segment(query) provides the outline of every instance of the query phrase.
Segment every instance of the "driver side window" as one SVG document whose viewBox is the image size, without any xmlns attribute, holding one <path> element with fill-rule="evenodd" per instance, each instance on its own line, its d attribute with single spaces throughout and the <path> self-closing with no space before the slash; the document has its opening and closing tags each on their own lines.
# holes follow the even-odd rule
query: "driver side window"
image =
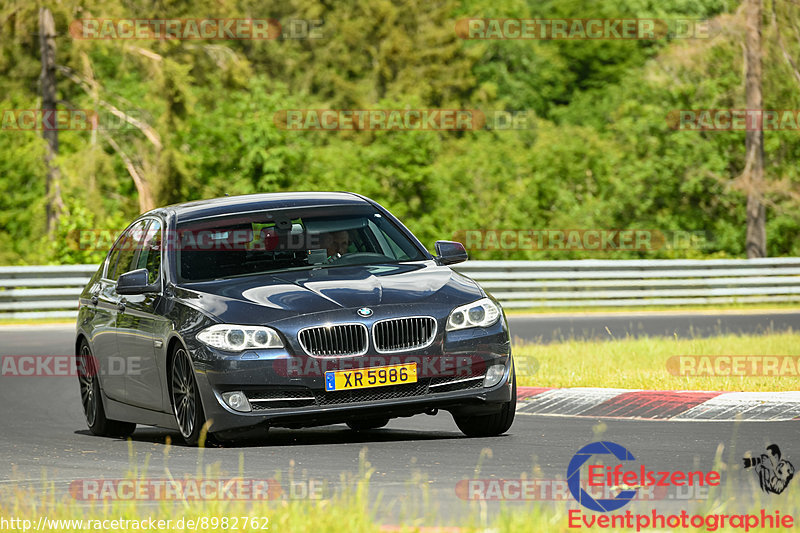
<svg viewBox="0 0 800 533">
<path fill-rule="evenodd" d="M 152 284 L 158 281 L 160 275 L 161 255 L 161 223 L 157 220 L 153 220 L 150 224 L 145 232 L 140 252 L 134 270 L 144 268 L 148 269 L 148 284 Z"/>
<path fill-rule="evenodd" d="M 145 235 L 145 228 L 150 220 L 142 220 L 130 227 L 119 240 L 111 254 L 106 277 L 113 281 L 117 281 L 119 276 L 136 268 L 134 263 L 137 253 L 141 248 L 142 242 Z"/>
</svg>

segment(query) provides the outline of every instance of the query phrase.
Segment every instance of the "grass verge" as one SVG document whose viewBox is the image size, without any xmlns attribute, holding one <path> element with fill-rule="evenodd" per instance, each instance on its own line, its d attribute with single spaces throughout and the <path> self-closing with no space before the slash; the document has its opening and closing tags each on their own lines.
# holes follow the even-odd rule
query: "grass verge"
<svg viewBox="0 0 800 533">
<path fill-rule="evenodd" d="M 571 341 L 542 345 L 527 343 L 514 343 L 514 352 L 517 368 L 518 384 L 522 386 L 567 387 L 600 387 L 660 390 L 771 391 L 800 391 L 800 369 L 797 365 L 800 357 L 800 333 L 782 333 L 778 334 L 751 336 L 732 335 L 707 338 L 685 339 L 646 337 L 594 342 L 590 341 Z M 687 376 L 673 375 L 668 367 L 668 362 L 672 356 L 794 356 L 795 365 L 778 368 L 786 371 L 786 375 Z"/>
</svg>

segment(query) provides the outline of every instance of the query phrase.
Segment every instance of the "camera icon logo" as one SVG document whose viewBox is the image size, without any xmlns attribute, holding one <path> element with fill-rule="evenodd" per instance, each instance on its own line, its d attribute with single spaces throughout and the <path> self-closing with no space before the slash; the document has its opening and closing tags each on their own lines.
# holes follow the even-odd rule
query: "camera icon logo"
<svg viewBox="0 0 800 533">
<path fill-rule="evenodd" d="M 744 469 L 753 469 L 758 477 L 760 489 L 765 493 L 780 494 L 785 490 L 795 474 L 795 467 L 788 461 L 782 458 L 781 450 L 777 444 L 772 444 L 766 447 L 766 453 L 758 457 L 743 457 L 743 463 Z"/>
</svg>

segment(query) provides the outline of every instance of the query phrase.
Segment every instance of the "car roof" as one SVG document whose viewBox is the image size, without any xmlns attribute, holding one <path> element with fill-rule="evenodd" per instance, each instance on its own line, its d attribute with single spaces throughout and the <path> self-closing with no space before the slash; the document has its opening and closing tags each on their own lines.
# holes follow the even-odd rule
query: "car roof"
<svg viewBox="0 0 800 533">
<path fill-rule="evenodd" d="M 180 222 L 214 216 L 253 211 L 299 207 L 341 206 L 348 205 L 369 205 L 369 201 L 365 198 L 356 194 L 347 192 L 285 192 L 277 193 L 254 194 L 224 197 L 171 205 L 164 208 L 174 213 Z"/>
</svg>

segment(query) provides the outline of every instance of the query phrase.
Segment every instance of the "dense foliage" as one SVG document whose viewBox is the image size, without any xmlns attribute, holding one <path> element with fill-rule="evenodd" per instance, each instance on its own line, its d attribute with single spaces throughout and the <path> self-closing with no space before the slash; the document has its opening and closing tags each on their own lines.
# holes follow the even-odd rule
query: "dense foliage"
<svg viewBox="0 0 800 533">
<path fill-rule="evenodd" d="M 744 167 L 744 132 L 675 132 L 666 121 L 671 109 L 744 108 L 742 13 L 739 4 L 722 0 L 627 0 L 611 3 L 591 0 L 493 1 L 360 0 L 336 1 L 190 0 L 145 1 L 65 0 L 51 5 L 59 33 L 57 40 L 58 98 L 65 108 L 100 109 L 103 101 L 152 126 L 160 146 L 129 124 L 104 132 L 62 131 L 57 162 L 61 170 L 64 211 L 56 234 L 46 236 L 44 142 L 39 131 L 0 131 L 0 264 L 98 261 L 101 252 L 81 249 L 75 233 L 86 228 L 120 229 L 139 212 L 138 193 L 120 150 L 151 187 L 157 205 L 230 194 L 295 190 L 351 190 L 370 196 L 397 214 L 429 247 L 466 229 L 639 228 L 702 233 L 706 239 L 691 246 L 647 252 L 527 251 L 473 251 L 475 258 L 684 257 L 744 257 L 746 193 L 739 178 Z M 462 40 L 455 34 L 455 20 L 466 17 L 563 18 L 710 18 L 716 29 L 710 39 L 612 40 Z M 304 108 L 438 108 L 525 112 L 529 119 L 524 129 L 486 129 L 478 131 L 298 132 L 277 128 L 272 119 L 278 110 Z M 321 38 L 210 41 L 74 40 L 68 32 L 70 21 L 87 18 L 260 18 L 322 20 Z M 37 109 L 40 62 L 37 1 L 1 0 L 0 5 L 0 109 Z M 797 131 L 765 132 L 768 255 L 800 255 L 800 178 L 797 164 L 800 142 Z M 800 87 L 777 44 L 769 0 L 764 9 L 764 104 L 769 109 L 800 109 Z M 782 31 L 791 32 L 800 23 L 800 7 L 785 0 L 775 0 Z M 789 33 L 783 37 L 791 55 L 798 57 L 798 40 Z"/>
</svg>

